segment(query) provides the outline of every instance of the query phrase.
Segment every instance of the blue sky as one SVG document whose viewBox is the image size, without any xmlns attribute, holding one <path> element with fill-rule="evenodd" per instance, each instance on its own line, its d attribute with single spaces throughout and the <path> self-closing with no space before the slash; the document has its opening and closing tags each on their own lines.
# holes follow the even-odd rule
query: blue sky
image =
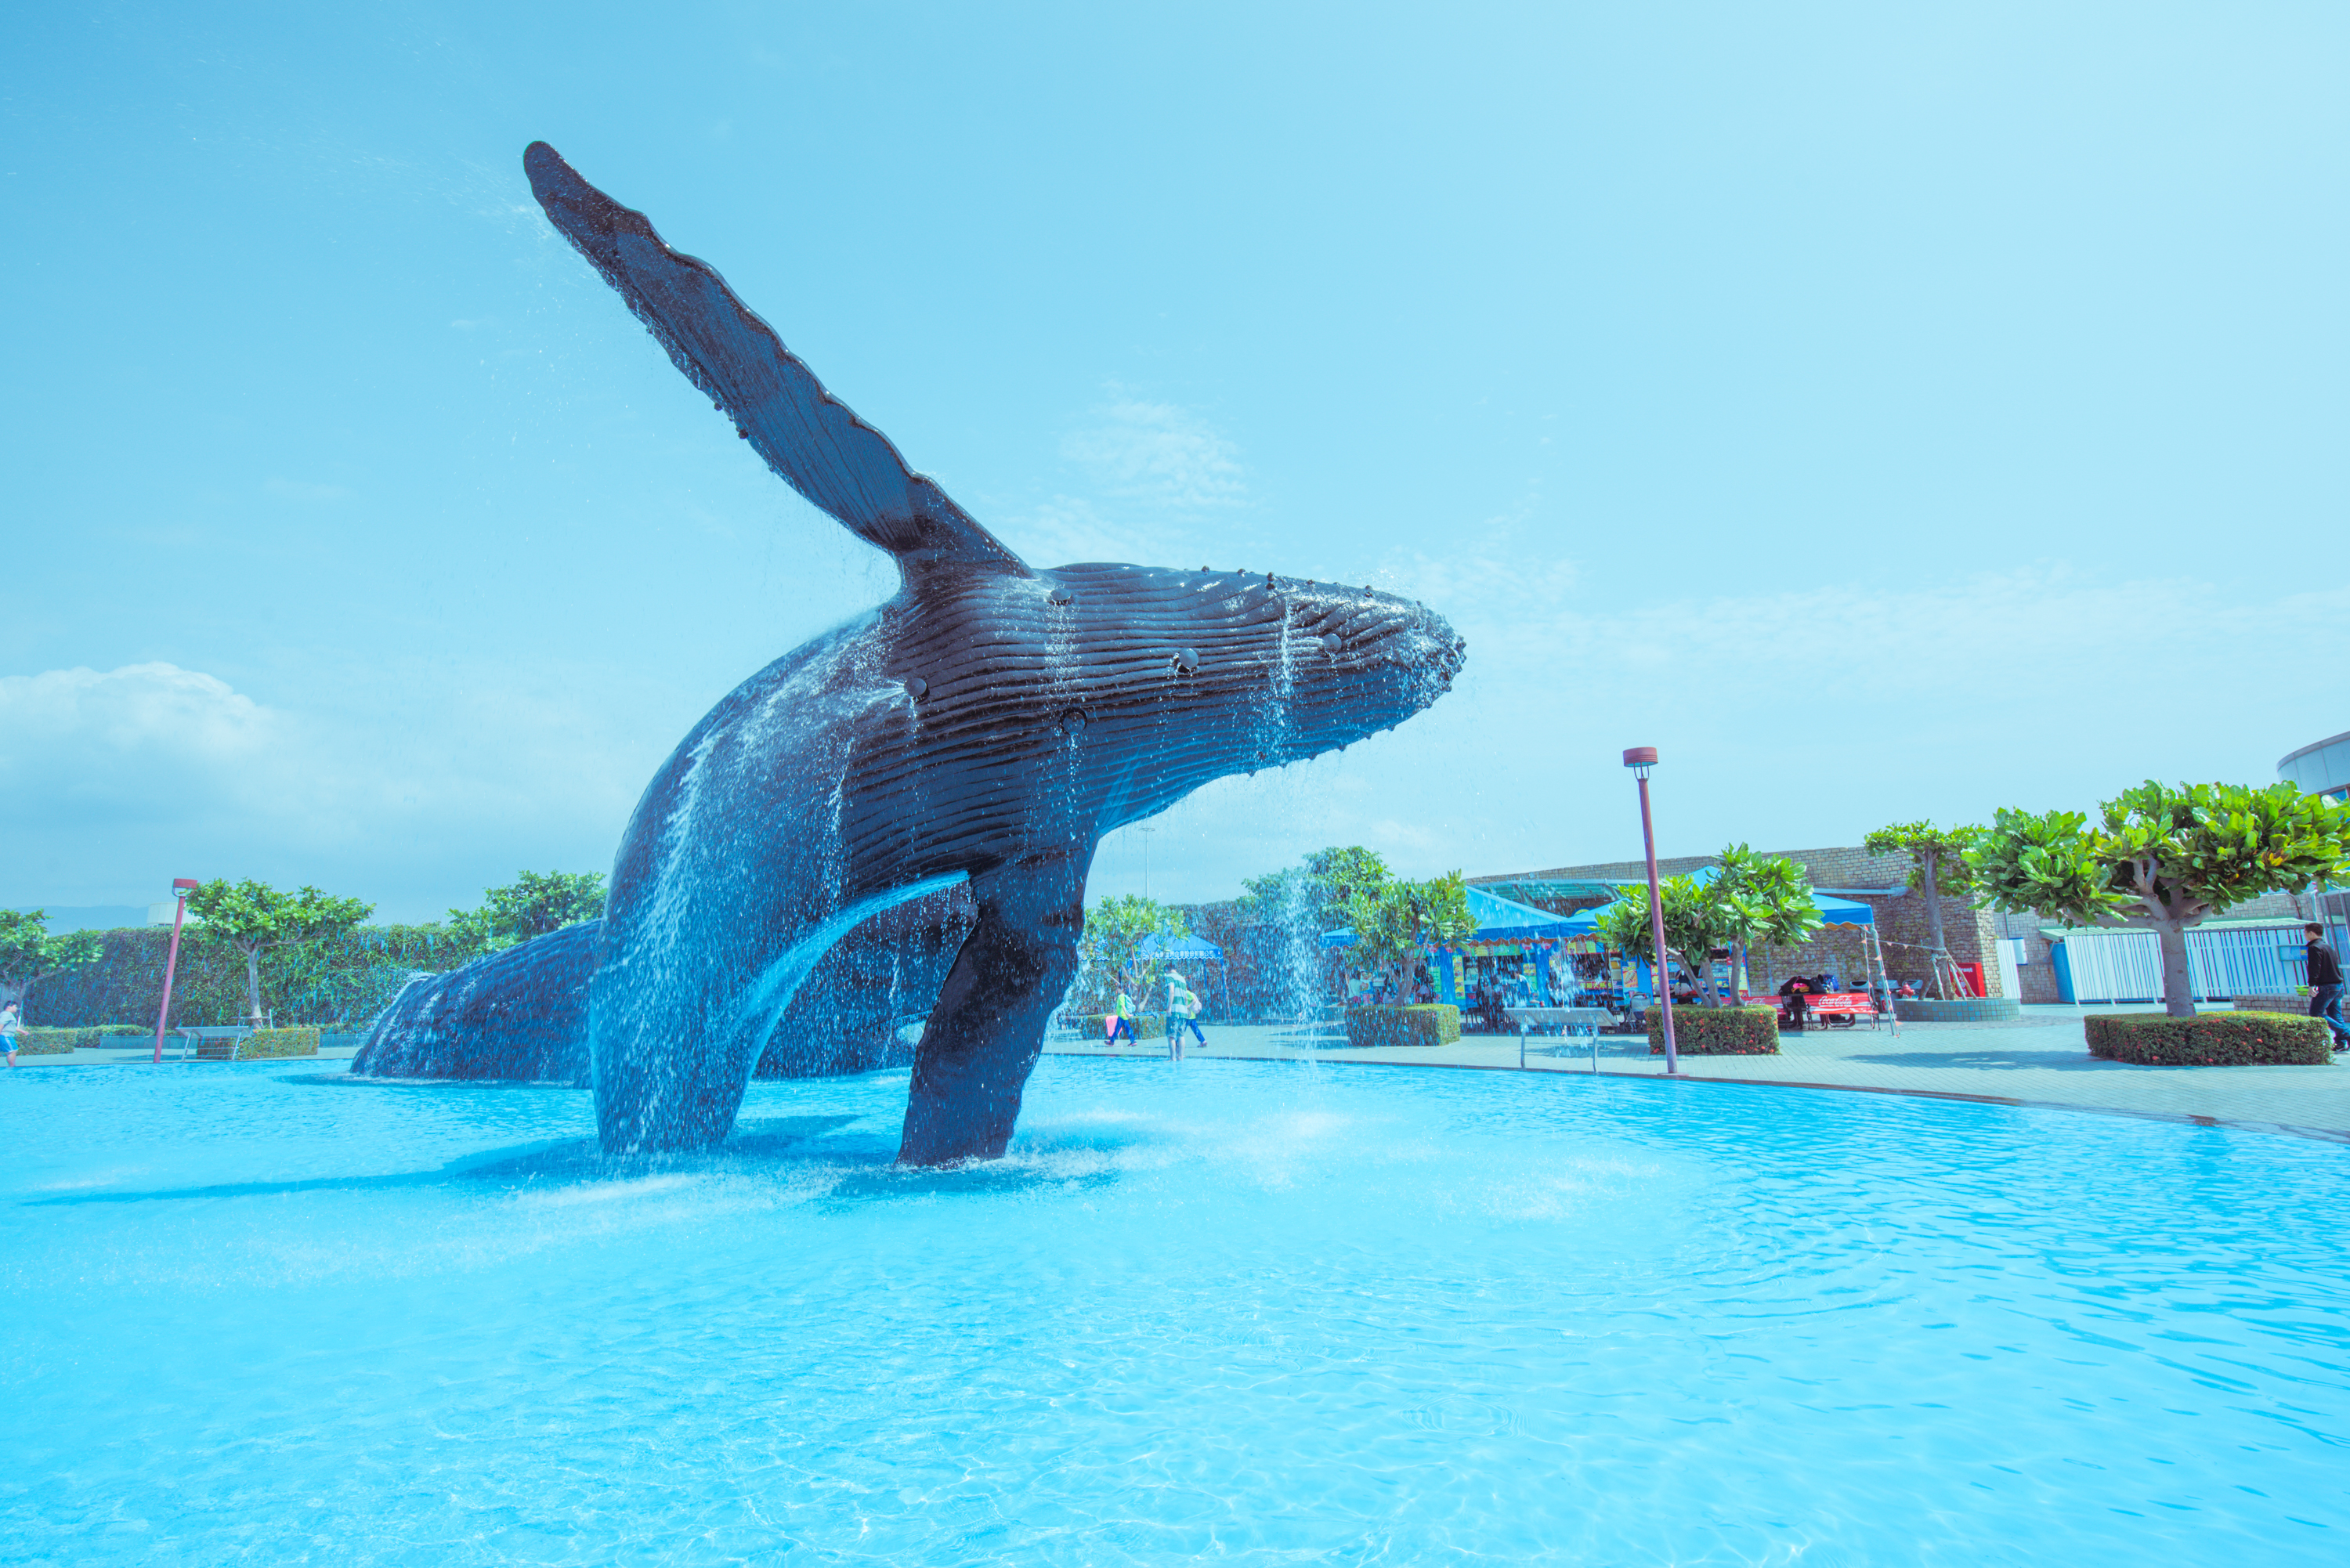
<svg viewBox="0 0 2350 1568">
<path fill-rule="evenodd" d="M 1446 612 L 1471 644 L 1461 688 L 1400 732 L 1284 774 L 1217 784 L 1162 817 L 1149 850 L 1155 895 L 1210 898 L 1326 841 L 1370 843 L 1407 872 L 1511 870 L 1637 853 L 1624 745 L 1657 743 L 1661 849 L 1846 844 L 1887 819 L 2090 803 L 2142 776 L 2266 780 L 2284 751 L 2344 728 L 2345 367 L 2345 14 L 2334 5 L 503 5 L 20 6 L 5 21 L 7 590 L 0 686 L 0 904 L 147 902 L 179 874 L 315 881 L 413 919 L 531 868 L 603 868 L 643 783 L 695 719 L 744 675 L 891 588 L 885 563 L 769 476 L 529 202 L 519 154 L 536 137 L 724 275 L 842 397 L 1031 558 L 1260 568 L 1402 589 Z M 1140 837 L 1106 844 L 1094 890 L 1139 890 Z"/>
</svg>

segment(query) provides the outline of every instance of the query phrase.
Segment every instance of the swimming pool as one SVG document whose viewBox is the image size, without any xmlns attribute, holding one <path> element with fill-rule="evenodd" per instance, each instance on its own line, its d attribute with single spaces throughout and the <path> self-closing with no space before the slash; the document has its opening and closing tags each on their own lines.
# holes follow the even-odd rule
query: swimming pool
<svg viewBox="0 0 2350 1568">
<path fill-rule="evenodd" d="M 1775 1089 L 1305 1064 L 1046 1058 L 1007 1161 L 956 1173 L 891 1168 L 906 1075 L 754 1085 L 731 1152 L 662 1168 L 604 1169 L 583 1092 L 459 1084 L 348 1085 L 308 1066 L 33 1068 L 1 1082 L 0 1562 L 68 1563 L 1121 1563 L 1212 1555 L 1253 1563 L 2321 1563 L 2350 1552 L 2350 1290 L 2344 1274 L 2345 1148 L 2273 1136 L 2033 1110 Z"/>
</svg>

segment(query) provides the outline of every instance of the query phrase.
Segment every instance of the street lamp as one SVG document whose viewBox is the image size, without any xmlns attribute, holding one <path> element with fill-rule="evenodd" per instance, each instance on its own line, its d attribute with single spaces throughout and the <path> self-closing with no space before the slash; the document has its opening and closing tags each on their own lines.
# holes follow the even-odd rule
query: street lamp
<svg viewBox="0 0 2350 1568">
<path fill-rule="evenodd" d="M 201 885 L 195 879 L 182 877 L 172 880 L 176 905 L 162 995 L 154 1040 L 154 1062 L 160 1064 L 174 978 L 177 954 L 187 898 Z"/>
<path fill-rule="evenodd" d="M 1662 918 L 1660 888 L 1654 841 L 1648 784 L 1649 774 L 1659 760 L 1656 747 L 1635 747 L 1622 753 L 1624 765 L 1633 771 L 1638 780 L 1648 885 L 1653 957 L 1651 974 L 1659 1004 L 1668 1075 L 1678 1075 L 1678 1058 L 1670 988 L 1666 979 L 1667 955 Z"/>
</svg>

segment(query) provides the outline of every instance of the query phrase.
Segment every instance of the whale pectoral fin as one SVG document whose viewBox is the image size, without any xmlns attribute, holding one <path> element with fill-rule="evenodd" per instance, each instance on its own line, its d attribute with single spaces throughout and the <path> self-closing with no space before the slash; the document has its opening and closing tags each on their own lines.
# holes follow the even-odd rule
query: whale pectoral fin
<svg viewBox="0 0 2350 1568">
<path fill-rule="evenodd" d="M 642 213 L 622 206 L 582 178 L 544 141 L 530 144 L 524 160 L 534 194 L 555 225 L 619 293 L 691 381 L 722 406 L 771 468 L 808 500 L 869 542 L 901 557 L 915 556 L 1026 575 L 1020 558 L 949 498 L 932 480 L 911 472 L 889 439 L 839 402 L 706 263 L 670 249 Z"/>
<path fill-rule="evenodd" d="M 958 885 L 882 911 L 857 927 L 827 952 L 798 989 L 766 1043 L 754 1076 L 795 1078 L 863 1072 L 906 1064 L 911 1053 L 899 1038 L 902 1024 L 929 1015 L 976 919 L 975 904 L 967 887 Z"/>
<path fill-rule="evenodd" d="M 1024 1084 L 1040 1053 L 1045 1026 L 1076 973 L 1087 854 L 1005 867 L 972 882 L 980 919 L 960 951 L 925 1028 L 913 1072 L 899 1158 L 905 1165 L 931 1165 L 1001 1156 L 1018 1116 Z"/>
</svg>

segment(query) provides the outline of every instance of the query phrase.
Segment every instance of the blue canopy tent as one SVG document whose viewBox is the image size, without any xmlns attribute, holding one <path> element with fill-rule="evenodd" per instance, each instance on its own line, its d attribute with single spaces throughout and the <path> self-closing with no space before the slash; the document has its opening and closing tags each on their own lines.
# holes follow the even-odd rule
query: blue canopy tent
<svg viewBox="0 0 2350 1568">
<path fill-rule="evenodd" d="M 1574 935 L 1589 933 L 1574 929 L 1572 919 L 1516 902 L 1472 886 L 1466 889 L 1468 909 L 1475 928 L 1459 941 L 1441 945 L 1436 950 L 1440 960 L 1447 960 L 1464 946 L 1485 944 L 1525 944 L 1530 947 L 1544 992 L 1549 988 L 1549 961 L 1554 944 Z M 1440 1001 L 1459 1002 L 1453 963 L 1440 961 L 1433 966 Z M 1322 945 L 1326 949 L 1341 949 L 1354 945 L 1357 935 L 1348 928 L 1323 933 Z"/>
<path fill-rule="evenodd" d="M 1224 1016 L 1230 1017 L 1229 990 L 1224 951 L 1221 947 L 1196 936 L 1188 936 L 1171 940 L 1160 935 L 1155 934 L 1144 939 L 1137 949 L 1137 960 L 1144 961 L 1159 961 L 1177 966 L 1214 963 L 1219 969 L 1219 988 L 1224 999 Z"/>
<path fill-rule="evenodd" d="M 1812 899 L 1828 926 L 1866 927 L 1874 926 L 1874 910 L 1868 904 L 1814 891 Z M 1584 910 L 1568 919 L 1569 934 L 1586 936 L 1595 935 L 1601 915 L 1621 904 L 1621 898 L 1607 904 Z M 1717 873 L 1717 867 L 1706 867 L 1692 874 L 1700 884 L 1709 884 Z M 1646 991 L 1650 989 L 1646 959 L 1638 961 L 1639 988 Z M 1645 883 L 1618 885 L 1645 887 Z"/>
<path fill-rule="evenodd" d="M 1812 895 L 1827 925 L 1858 927 L 1874 925 L 1874 909 L 1866 904 L 1814 891 Z M 1603 912 L 1615 908 L 1620 899 L 1565 917 L 1569 929 L 1561 934 L 1591 935 L 1596 933 L 1598 920 Z M 1700 881 L 1711 881 L 1711 867 L 1698 874 Z"/>
</svg>

